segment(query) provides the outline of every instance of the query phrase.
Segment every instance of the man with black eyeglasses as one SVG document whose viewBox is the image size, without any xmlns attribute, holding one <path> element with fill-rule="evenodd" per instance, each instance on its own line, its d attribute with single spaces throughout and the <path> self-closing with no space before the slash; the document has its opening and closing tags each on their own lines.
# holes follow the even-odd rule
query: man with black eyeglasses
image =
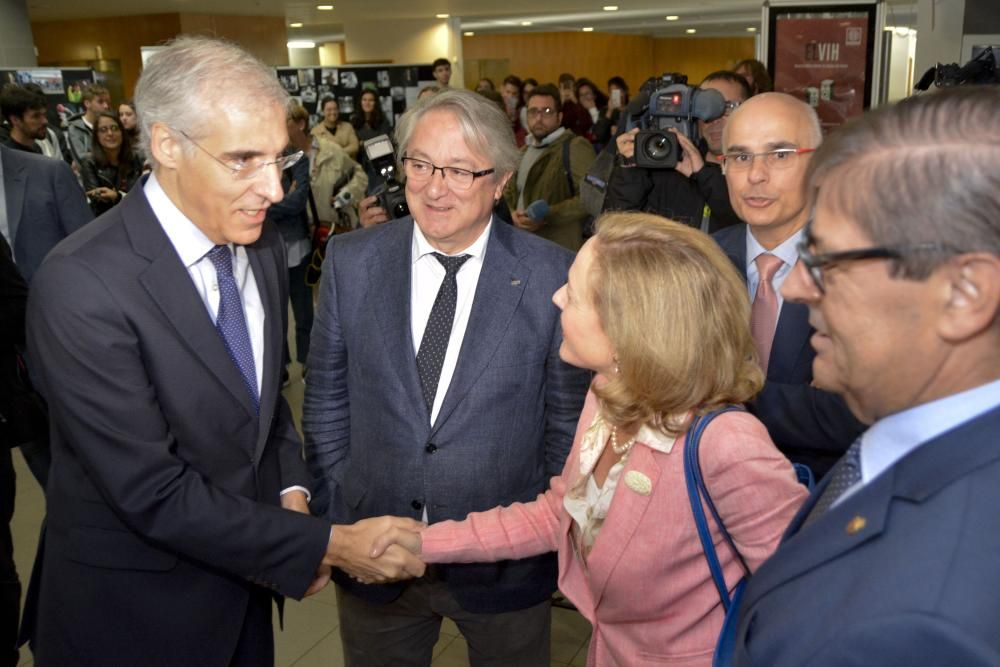
<svg viewBox="0 0 1000 667">
<path fill-rule="evenodd" d="M 527 118 L 531 135 L 524 146 L 516 175 L 506 190 L 505 195 L 515 225 L 574 251 L 582 245 L 584 224 L 589 216 L 580 202 L 580 184 L 596 157 L 591 142 L 562 126 L 562 106 L 559 89 L 550 84 L 544 84 L 533 89 L 527 102 Z"/>
<path fill-rule="evenodd" d="M 800 260 L 784 284 L 784 297 L 807 309 L 814 328 L 814 384 L 844 396 L 853 413 L 870 425 L 801 508 L 774 555 L 752 576 L 743 594 L 732 659 L 720 663 L 731 667 L 842 667 L 847 665 L 992 667 L 1000 663 L 1000 623 L 997 512 L 1000 494 L 1000 175 L 986 167 L 1000 161 L 1000 88 L 984 85 L 947 89 L 880 108 L 843 126 L 816 153 L 805 184 L 812 217 L 799 248 Z"/>
<path fill-rule="evenodd" d="M 437 93 L 404 113 L 395 130 L 410 216 L 333 238 L 327 251 L 312 336 L 302 422 L 314 488 L 313 508 L 332 522 L 352 522 L 388 514 L 432 522 L 465 518 L 468 513 L 535 498 L 565 463 L 590 377 L 558 358 L 563 332 L 551 296 L 565 281 L 572 253 L 498 219 L 493 211 L 519 161 L 509 118 L 498 106 L 474 92 L 451 88 Z M 496 563 L 430 566 L 425 577 L 406 584 L 372 585 L 372 579 L 335 571 L 344 663 L 349 667 L 430 666 L 443 618 L 451 618 L 467 641 L 471 666 L 541 667 L 550 665 L 550 597 L 557 583 L 555 554 Z"/>
<path fill-rule="evenodd" d="M 609 178 L 605 210 L 638 210 L 657 214 L 710 233 L 741 222 L 731 206 L 725 179 L 722 173 L 719 156 L 722 152 L 722 134 L 732 112 L 751 96 L 750 87 L 742 76 L 730 71 L 717 71 L 707 76 L 698 88 L 717 90 L 726 101 L 724 116 L 712 121 L 697 121 L 703 144 L 697 147 L 687 136 L 676 134 L 684 158 L 672 169 L 648 169 L 636 167 L 634 161 L 636 128 L 616 137 L 617 163 Z"/>
<path fill-rule="evenodd" d="M 863 428 L 840 397 L 812 386 L 812 364 L 814 353 L 808 343 L 812 331 L 805 306 L 782 300 L 780 288 L 798 260 L 796 249 L 809 213 L 803 186 L 811 155 L 823 139 L 818 117 L 808 105 L 788 95 L 768 92 L 747 100 L 731 116 L 724 132 L 722 162 L 733 209 L 744 222 L 717 232 L 714 238 L 746 279 L 751 303 L 751 327 L 766 385 L 750 409 L 763 421 L 776 445 L 793 462 L 809 465 L 817 479 L 826 474 Z"/>
</svg>

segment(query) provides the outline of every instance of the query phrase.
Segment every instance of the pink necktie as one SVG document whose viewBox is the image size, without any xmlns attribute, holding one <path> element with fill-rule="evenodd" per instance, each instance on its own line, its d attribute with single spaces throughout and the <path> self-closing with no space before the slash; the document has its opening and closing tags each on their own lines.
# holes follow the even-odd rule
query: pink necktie
<svg viewBox="0 0 1000 667">
<path fill-rule="evenodd" d="M 763 253 L 755 258 L 759 274 L 759 282 L 751 310 L 751 332 L 757 349 L 761 367 L 766 375 L 778 314 L 778 299 L 772 283 L 773 277 L 784 264 L 783 260 L 776 256 L 767 253 Z"/>
</svg>

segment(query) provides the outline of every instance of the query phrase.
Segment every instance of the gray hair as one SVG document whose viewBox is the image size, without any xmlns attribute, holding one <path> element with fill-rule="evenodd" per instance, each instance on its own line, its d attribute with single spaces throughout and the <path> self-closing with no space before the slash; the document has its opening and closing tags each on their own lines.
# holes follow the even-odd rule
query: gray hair
<svg viewBox="0 0 1000 667">
<path fill-rule="evenodd" d="M 995 166 L 1000 162 L 1000 87 L 984 85 L 958 88 L 915 97 L 870 112 L 835 131 L 813 157 L 805 182 L 812 207 L 822 193 L 823 204 L 858 225 L 876 245 L 935 244 L 944 251 L 906 253 L 896 266 L 904 278 L 924 279 L 955 253 L 984 252 L 1000 257 L 1000 173 Z"/>
<path fill-rule="evenodd" d="M 287 109 L 289 98 L 277 79 L 275 71 L 235 44 L 220 39 L 195 36 L 180 36 L 169 43 L 166 49 L 155 54 L 146 64 L 135 90 L 135 104 L 140 123 L 140 145 L 143 153 L 155 165 L 151 149 L 151 127 L 158 122 L 194 137 L 201 137 L 213 123 L 213 108 L 219 100 L 234 97 L 254 106 L 273 104 Z"/>
<path fill-rule="evenodd" d="M 400 158 L 405 157 L 412 134 L 421 118 L 431 111 L 446 111 L 454 115 L 460 125 L 465 143 L 475 152 L 487 158 L 495 170 L 494 178 L 498 180 L 508 174 L 516 171 L 520 161 L 520 152 L 516 145 L 510 119 L 495 103 L 476 93 L 460 89 L 446 89 L 420 100 L 402 116 L 397 126 L 395 134 Z"/>
</svg>

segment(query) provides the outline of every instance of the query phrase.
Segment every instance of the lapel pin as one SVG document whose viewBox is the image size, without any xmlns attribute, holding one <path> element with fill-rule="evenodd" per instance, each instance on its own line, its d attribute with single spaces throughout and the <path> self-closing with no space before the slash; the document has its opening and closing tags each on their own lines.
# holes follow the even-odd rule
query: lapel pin
<svg viewBox="0 0 1000 667">
<path fill-rule="evenodd" d="M 861 531 L 865 528 L 867 522 L 865 518 L 859 515 L 857 515 L 849 521 L 846 527 L 846 531 L 848 535 L 854 535 Z"/>
<path fill-rule="evenodd" d="M 518 286 L 521 284 L 521 280 L 519 279 L 512 279 L 511 281 L 511 285 L 514 286 Z"/>
<path fill-rule="evenodd" d="M 633 470 L 626 473 L 625 478 L 626 486 L 640 495 L 646 496 L 650 495 L 652 488 L 652 483 L 649 477 L 638 471 Z"/>
</svg>

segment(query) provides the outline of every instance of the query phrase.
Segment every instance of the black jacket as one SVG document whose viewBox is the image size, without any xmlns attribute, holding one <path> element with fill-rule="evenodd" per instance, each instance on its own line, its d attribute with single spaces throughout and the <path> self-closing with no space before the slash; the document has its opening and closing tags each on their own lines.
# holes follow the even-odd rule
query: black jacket
<svg viewBox="0 0 1000 667">
<path fill-rule="evenodd" d="M 701 226 L 706 203 L 710 210 L 709 233 L 741 222 L 732 209 L 727 186 L 720 165 L 706 162 L 702 169 L 689 179 L 673 169 L 647 169 L 635 167 L 616 166 L 609 181 L 605 210 L 633 210 L 654 213 L 696 228 Z"/>
</svg>

